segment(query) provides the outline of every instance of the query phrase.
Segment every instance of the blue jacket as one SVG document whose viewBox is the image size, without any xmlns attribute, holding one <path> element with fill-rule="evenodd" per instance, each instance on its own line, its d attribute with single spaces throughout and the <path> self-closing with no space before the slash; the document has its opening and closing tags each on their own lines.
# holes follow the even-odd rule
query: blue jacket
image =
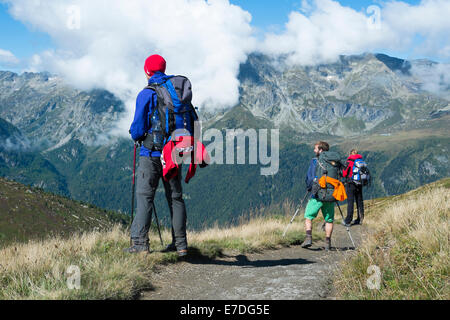
<svg viewBox="0 0 450 320">
<path fill-rule="evenodd" d="M 313 182 L 316 177 L 315 173 L 316 171 L 317 163 L 318 159 L 316 158 L 312 158 L 314 159 L 311 159 L 310 163 L 305 180 L 306 186 L 308 191 L 311 191 L 313 184 Z"/>
<path fill-rule="evenodd" d="M 138 95 L 136 101 L 136 108 L 133 122 L 132 123 L 130 129 L 131 136 L 134 141 L 137 141 L 143 137 L 146 132 L 151 133 L 151 125 L 149 117 L 152 111 L 157 105 L 157 96 L 154 90 L 148 89 L 143 89 Z M 162 83 L 166 81 L 173 76 L 168 76 L 161 72 L 157 72 L 149 79 L 148 84 L 157 83 Z M 142 145 L 140 149 L 140 156 L 147 156 L 158 157 L 162 154 L 158 151 L 151 152 L 146 148 Z"/>
</svg>

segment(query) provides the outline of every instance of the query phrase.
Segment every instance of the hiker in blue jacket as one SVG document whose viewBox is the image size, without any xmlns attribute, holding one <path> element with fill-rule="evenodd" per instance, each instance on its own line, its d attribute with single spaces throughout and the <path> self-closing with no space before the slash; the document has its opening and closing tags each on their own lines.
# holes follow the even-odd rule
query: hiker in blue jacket
<svg viewBox="0 0 450 320">
<path fill-rule="evenodd" d="M 145 251 L 149 252 L 149 241 L 148 234 L 151 222 L 153 203 L 159 181 L 163 174 L 163 170 L 161 160 L 161 148 L 152 147 L 152 151 L 141 145 L 140 152 L 139 166 L 137 173 L 137 200 L 136 215 L 131 226 L 131 233 L 132 245 L 124 251 L 132 253 Z M 177 251 L 179 256 L 182 257 L 187 255 L 186 220 L 186 210 L 184 201 L 182 196 L 181 173 L 177 176 L 167 182 L 163 180 L 166 198 L 169 206 L 172 223 L 172 243 L 167 246 L 164 251 Z M 137 142 L 142 142 L 148 137 L 154 139 L 154 135 L 158 132 L 152 128 L 152 119 L 157 103 L 157 96 L 155 91 L 145 87 L 138 95 L 136 101 L 136 108 L 134 118 L 130 128 L 130 133 L 133 140 Z M 148 80 L 148 84 L 163 83 L 172 77 L 164 74 L 166 67 L 166 62 L 160 55 L 152 55 L 146 59 L 144 69 Z M 154 121 L 154 125 L 158 124 Z"/>
<path fill-rule="evenodd" d="M 317 157 L 315 157 L 311 159 L 307 173 L 306 177 L 305 178 L 305 182 L 307 187 L 307 191 L 310 192 L 311 192 L 313 184 L 314 178 L 315 180 L 315 175 L 317 163 Z"/>
</svg>

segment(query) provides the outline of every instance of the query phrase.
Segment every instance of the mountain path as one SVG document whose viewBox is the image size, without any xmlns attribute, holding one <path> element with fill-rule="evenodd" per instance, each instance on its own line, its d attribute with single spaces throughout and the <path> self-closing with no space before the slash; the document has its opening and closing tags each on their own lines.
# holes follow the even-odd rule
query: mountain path
<svg viewBox="0 0 450 320">
<path fill-rule="evenodd" d="M 277 300 L 334 299 L 331 278 L 339 261 L 346 255 L 354 251 L 345 227 L 336 223 L 332 239 L 332 250 L 328 252 L 324 250 L 324 241 L 316 241 L 311 248 L 305 249 L 297 245 L 275 250 L 269 250 L 261 253 L 243 254 L 227 254 L 223 257 L 213 259 L 203 258 L 193 258 L 183 262 L 158 267 L 151 280 L 154 289 L 142 293 L 140 299 L 147 300 L 247 300 Z M 349 229 L 357 247 L 360 242 L 365 230 L 364 226 L 354 226 Z"/>
</svg>

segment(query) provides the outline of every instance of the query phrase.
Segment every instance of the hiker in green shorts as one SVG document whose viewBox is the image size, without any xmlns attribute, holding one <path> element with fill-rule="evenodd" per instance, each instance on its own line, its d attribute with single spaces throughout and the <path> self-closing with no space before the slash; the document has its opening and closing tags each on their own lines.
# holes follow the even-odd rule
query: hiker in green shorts
<svg viewBox="0 0 450 320">
<path fill-rule="evenodd" d="M 334 221 L 334 203 L 332 202 L 322 202 L 314 198 L 311 198 L 306 207 L 304 217 L 309 220 L 312 220 L 316 218 L 318 214 L 319 210 L 321 210 L 323 216 L 326 223 L 328 223 L 332 224 Z"/>
<path fill-rule="evenodd" d="M 311 160 L 305 181 L 307 186 L 307 190 L 311 192 L 312 196 L 306 207 L 304 216 L 305 220 L 306 238 L 301 245 L 304 248 L 309 248 L 312 244 L 312 220 L 317 217 L 319 210 L 321 210 L 325 221 L 326 243 L 325 249 L 330 251 L 331 245 L 331 236 L 333 231 L 334 213 L 334 202 L 329 202 L 319 201 L 316 196 L 318 183 L 316 183 L 318 175 L 319 158 L 323 152 L 329 152 L 329 144 L 319 140 L 314 146 L 314 152 L 316 157 Z"/>
</svg>

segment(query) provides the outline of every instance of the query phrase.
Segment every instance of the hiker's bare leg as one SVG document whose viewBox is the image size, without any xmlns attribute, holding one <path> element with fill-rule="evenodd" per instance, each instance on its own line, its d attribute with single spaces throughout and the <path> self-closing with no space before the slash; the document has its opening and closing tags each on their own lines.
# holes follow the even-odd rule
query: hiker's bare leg
<svg viewBox="0 0 450 320">
<path fill-rule="evenodd" d="M 312 220 L 310 219 L 305 219 L 305 227 L 306 231 L 308 231 L 312 230 Z"/>
<path fill-rule="evenodd" d="M 328 221 L 325 225 L 325 229 L 326 235 L 327 238 L 331 238 L 331 237 L 333 230 L 333 223 L 328 223 Z"/>
</svg>

